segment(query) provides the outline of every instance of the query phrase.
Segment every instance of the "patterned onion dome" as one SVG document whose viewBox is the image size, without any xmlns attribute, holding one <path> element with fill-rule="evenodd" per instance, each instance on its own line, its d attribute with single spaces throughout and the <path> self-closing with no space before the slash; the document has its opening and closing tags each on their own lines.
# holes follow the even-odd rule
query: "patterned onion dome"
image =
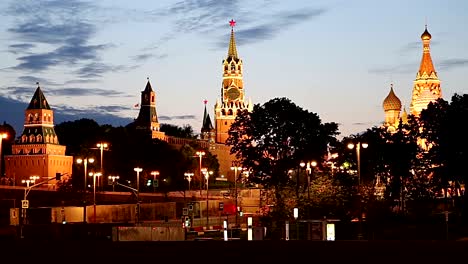
<svg viewBox="0 0 468 264">
<path fill-rule="evenodd" d="M 383 105 L 384 111 L 393 110 L 401 110 L 401 103 L 400 99 L 396 96 L 393 90 L 393 84 L 389 93 L 385 99 L 384 98 Z"/>
<path fill-rule="evenodd" d="M 421 38 L 423 40 L 430 40 L 431 38 L 431 34 L 428 32 L 427 27 L 426 25 L 425 31 L 422 33 Z"/>
</svg>

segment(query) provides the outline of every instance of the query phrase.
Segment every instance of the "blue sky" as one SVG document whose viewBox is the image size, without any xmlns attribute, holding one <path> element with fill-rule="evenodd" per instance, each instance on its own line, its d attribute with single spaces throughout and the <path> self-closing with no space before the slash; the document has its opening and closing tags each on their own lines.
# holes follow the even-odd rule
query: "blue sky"
<svg viewBox="0 0 468 264">
<path fill-rule="evenodd" d="M 388 93 L 392 82 L 396 93 L 408 111 L 413 84 L 422 54 L 421 34 L 426 22 L 432 35 L 431 54 L 440 79 L 444 99 L 449 100 L 454 93 L 463 94 L 468 92 L 468 84 L 464 77 L 468 68 L 468 32 L 465 28 L 468 23 L 468 1 L 399 1 L 313 1 L 193 0 L 189 1 L 111 0 L 90 1 L 68 0 L 13 0 L 0 2 L 0 50 L 2 59 L 0 66 L 0 121 L 13 124 L 19 135 L 22 131 L 23 115 L 39 81 L 44 93 L 56 115 L 56 123 L 83 118 L 93 118 L 102 124 L 125 125 L 138 115 L 138 110 L 133 107 L 139 100 L 148 76 L 157 95 L 157 110 L 160 122 L 178 125 L 190 124 L 198 134 L 201 124 L 205 98 L 212 115 L 214 105 L 220 94 L 222 72 L 221 63 L 227 53 L 230 29 L 228 21 L 234 19 L 237 23 L 235 29 L 239 55 L 244 61 L 244 83 L 247 97 L 260 104 L 277 97 L 287 97 L 299 106 L 319 115 L 323 122 L 337 122 L 342 136 L 354 134 L 381 123 L 384 118 L 382 102 Z"/>
</svg>

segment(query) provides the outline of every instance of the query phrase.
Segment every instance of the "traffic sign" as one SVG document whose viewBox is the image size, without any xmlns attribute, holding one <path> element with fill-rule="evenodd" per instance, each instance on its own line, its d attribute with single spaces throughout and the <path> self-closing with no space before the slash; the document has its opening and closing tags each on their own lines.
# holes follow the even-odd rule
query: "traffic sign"
<svg viewBox="0 0 468 264">
<path fill-rule="evenodd" d="M 29 208 L 29 200 L 23 200 L 21 201 L 22 203 L 22 208 Z"/>
</svg>

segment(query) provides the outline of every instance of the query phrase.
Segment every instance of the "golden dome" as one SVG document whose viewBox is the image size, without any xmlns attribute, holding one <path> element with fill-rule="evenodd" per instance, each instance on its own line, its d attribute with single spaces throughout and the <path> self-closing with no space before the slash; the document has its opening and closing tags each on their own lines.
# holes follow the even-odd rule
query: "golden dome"
<svg viewBox="0 0 468 264">
<path fill-rule="evenodd" d="M 384 111 L 395 110 L 401 110 L 401 103 L 400 99 L 396 96 L 393 90 L 393 85 L 391 85 L 391 89 L 389 93 L 385 99 L 384 98 L 383 105 Z"/>
<path fill-rule="evenodd" d="M 431 38 L 431 34 L 428 32 L 427 27 L 426 25 L 425 31 L 422 33 L 421 38 L 423 40 L 430 40 Z"/>
</svg>

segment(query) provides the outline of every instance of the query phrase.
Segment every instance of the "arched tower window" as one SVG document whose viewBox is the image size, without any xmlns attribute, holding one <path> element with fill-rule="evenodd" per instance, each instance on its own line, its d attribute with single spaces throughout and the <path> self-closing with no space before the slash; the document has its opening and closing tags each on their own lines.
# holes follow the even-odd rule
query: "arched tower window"
<svg viewBox="0 0 468 264">
<path fill-rule="evenodd" d="M 233 63 L 231 63 L 231 71 L 235 71 L 236 69 L 235 64 Z"/>
<path fill-rule="evenodd" d="M 229 109 L 228 114 L 229 115 L 233 115 L 233 113 L 232 109 Z"/>
</svg>

